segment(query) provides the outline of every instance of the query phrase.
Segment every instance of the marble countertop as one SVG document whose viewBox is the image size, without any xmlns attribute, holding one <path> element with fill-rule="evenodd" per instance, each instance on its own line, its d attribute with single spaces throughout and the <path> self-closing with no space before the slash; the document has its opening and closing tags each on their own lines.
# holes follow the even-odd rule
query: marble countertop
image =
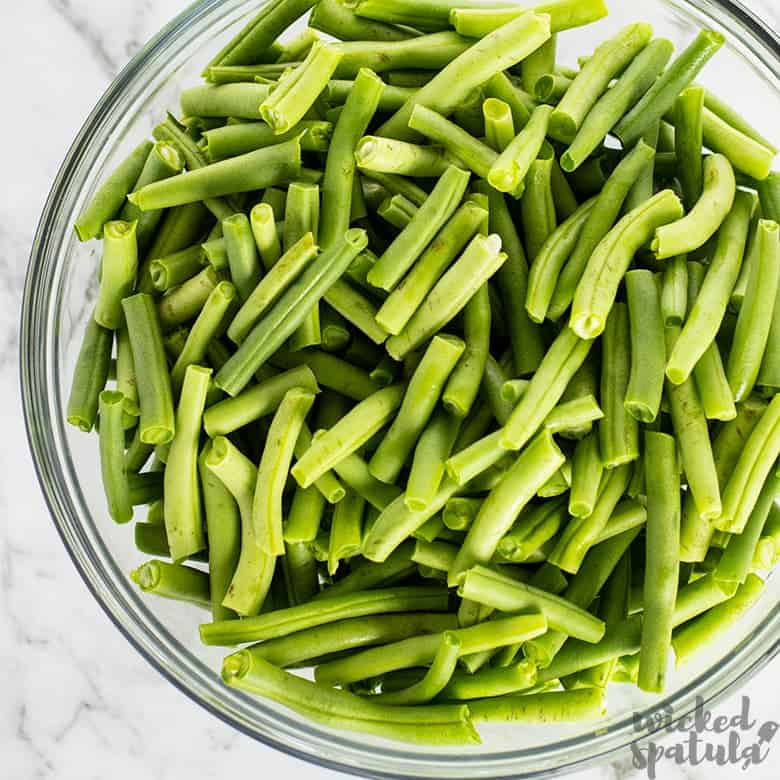
<svg viewBox="0 0 780 780">
<path fill-rule="evenodd" d="M 118 633 L 84 587 L 52 526 L 28 455 L 18 388 L 18 319 L 28 252 L 43 201 L 71 140 L 98 97 L 121 67 L 158 28 L 186 5 L 185 0 L 29 0 L 19 3 L 0 2 L 0 28 L 6 32 L 0 54 L 6 107 L 0 127 L 0 146 L 3 150 L 3 184 L 0 188 L 0 428 L 3 432 L 0 494 L 0 774 L 10 780 L 41 778 L 72 780 L 210 778 L 243 775 L 260 767 L 264 777 L 291 771 L 296 778 L 335 778 L 341 775 L 311 766 L 251 741 L 195 705 L 154 671 Z M 749 694 L 753 713 L 762 720 L 780 719 L 777 691 L 780 683 L 780 660 L 776 660 L 717 708 L 717 714 L 738 712 L 741 693 Z M 738 768 L 666 764 L 658 775 L 666 780 L 733 778 Z M 632 768 L 629 754 L 617 761 L 570 777 L 580 780 L 629 780 L 647 776 Z M 776 0 L 744 0 L 746 5 L 780 30 L 780 8 Z M 757 780 L 777 776 L 775 757 L 746 773 Z"/>
</svg>

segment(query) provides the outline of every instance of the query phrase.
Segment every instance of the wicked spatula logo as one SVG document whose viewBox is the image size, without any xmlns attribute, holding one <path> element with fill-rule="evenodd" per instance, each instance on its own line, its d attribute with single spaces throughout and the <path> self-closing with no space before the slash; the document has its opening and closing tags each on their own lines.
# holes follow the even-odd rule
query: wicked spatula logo
<svg viewBox="0 0 780 780">
<path fill-rule="evenodd" d="M 676 720 L 670 707 L 660 707 L 634 715 L 634 728 L 637 733 L 654 732 L 661 730 L 661 736 L 656 740 L 631 745 L 633 765 L 637 770 L 645 770 L 650 780 L 656 778 L 659 767 L 665 760 L 680 765 L 696 766 L 706 764 L 737 767 L 746 770 L 765 761 L 780 724 L 772 720 L 763 721 L 751 716 L 749 697 L 743 695 L 739 712 L 714 716 L 712 712 L 705 708 L 703 700 L 697 697 L 696 709 L 689 715 Z"/>
</svg>

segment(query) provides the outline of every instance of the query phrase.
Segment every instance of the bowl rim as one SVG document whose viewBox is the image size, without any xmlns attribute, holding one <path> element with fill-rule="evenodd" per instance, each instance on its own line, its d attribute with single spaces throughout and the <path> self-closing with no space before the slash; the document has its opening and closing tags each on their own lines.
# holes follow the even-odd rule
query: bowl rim
<svg viewBox="0 0 780 780">
<path fill-rule="evenodd" d="M 253 711 L 269 716 L 274 726 L 281 724 L 291 729 L 290 741 L 275 736 L 272 730 L 260 731 L 241 719 L 236 712 L 227 713 L 193 686 L 191 676 L 179 674 L 181 667 L 168 667 L 129 629 L 138 617 L 125 609 L 121 615 L 110 605 L 104 586 L 82 561 L 66 531 L 64 513 L 71 515 L 68 520 L 79 521 L 79 515 L 70 508 L 70 496 L 59 495 L 52 467 L 63 468 L 58 447 L 52 447 L 52 427 L 40 428 L 39 411 L 49 417 L 50 405 L 43 405 L 35 390 L 49 377 L 44 359 L 50 323 L 36 321 L 39 300 L 50 304 L 52 289 L 41 289 L 42 267 L 51 241 L 65 241 L 65 233 L 51 235 L 72 173 L 98 132 L 100 121 L 113 109 L 126 90 L 144 72 L 149 59 L 175 49 L 175 42 L 216 13 L 220 6 L 227 7 L 221 18 L 237 11 L 243 0 L 197 0 L 177 15 L 139 50 L 106 89 L 78 132 L 59 169 L 45 203 L 31 249 L 25 282 L 21 314 L 19 365 L 24 421 L 34 467 L 51 518 L 69 555 L 83 582 L 110 620 L 146 661 L 184 694 L 224 722 L 264 744 L 318 766 L 359 776 L 391 778 L 460 776 L 453 774 L 417 774 L 381 769 L 386 757 L 394 754 L 418 771 L 444 765 L 455 767 L 454 762 L 482 770 L 471 776 L 540 778 L 554 776 L 593 766 L 627 749 L 631 743 L 644 742 L 663 729 L 659 726 L 638 731 L 627 729 L 631 716 L 610 727 L 611 741 L 583 759 L 571 750 L 589 736 L 583 735 L 543 746 L 512 752 L 455 756 L 432 754 L 414 757 L 409 751 L 382 748 L 378 762 L 350 763 L 344 753 L 338 758 L 332 756 L 334 741 L 342 743 L 351 758 L 371 756 L 363 747 L 337 739 L 308 722 L 296 720 L 269 708 L 263 701 L 223 689 L 225 698 L 250 701 Z M 715 674 L 700 674 L 669 697 L 659 700 L 651 709 L 673 702 L 686 701 L 674 718 L 682 718 L 693 710 L 695 698 L 706 678 L 719 680 L 703 703 L 710 706 L 743 684 L 780 651 L 780 608 L 778 604 L 753 633 L 757 636 L 772 622 L 776 639 L 765 649 L 750 648 L 746 638 Z M 731 32 L 734 39 L 748 33 L 768 50 L 780 68 L 780 36 L 738 0 L 671 0 L 701 11 L 714 7 L 739 23 Z M 563 746 L 568 749 L 567 760 L 550 768 L 540 768 L 518 774 L 508 763 L 522 755 L 551 753 Z M 165 648 L 166 656 L 181 662 L 180 653 L 188 651 L 178 643 Z M 240 14 L 246 17 L 263 3 L 250 0 Z M 315 751 L 317 746 L 330 746 L 329 755 Z M 158 626 L 165 636 L 169 633 L 153 618 L 152 627 Z M 144 628 L 144 634 L 159 638 L 160 634 Z M 590 735 L 603 743 L 605 735 Z M 136 606 L 144 607 L 136 598 Z"/>
</svg>

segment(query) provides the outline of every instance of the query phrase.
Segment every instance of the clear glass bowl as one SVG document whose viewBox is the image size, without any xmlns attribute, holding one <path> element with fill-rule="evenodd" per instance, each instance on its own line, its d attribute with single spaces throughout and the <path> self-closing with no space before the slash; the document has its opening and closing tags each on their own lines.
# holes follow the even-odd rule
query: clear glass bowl
<svg viewBox="0 0 780 780">
<path fill-rule="evenodd" d="M 84 125 L 59 172 L 41 218 L 27 274 L 22 326 L 21 375 L 29 439 L 39 478 L 57 528 L 85 583 L 122 633 L 168 679 L 217 716 L 262 742 L 322 765 L 372 776 L 395 777 L 540 777 L 604 761 L 650 731 L 635 731 L 631 714 L 660 705 L 677 717 L 692 711 L 697 696 L 709 702 L 741 682 L 775 655 L 780 647 L 780 577 L 771 576 L 760 602 L 730 634 L 695 665 L 670 676 L 668 694 L 662 698 L 642 694 L 630 686 L 613 685 L 608 694 L 609 715 L 598 723 L 543 727 L 497 726 L 483 730 L 484 743 L 480 748 L 442 749 L 412 747 L 319 727 L 282 708 L 222 686 L 218 672 L 223 651 L 201 646 L 196 629 L 202 616 L 187 607 L 139 594 L 126 575 L 140 560 L 129 528 L 113 525 L 104 508 L 96 439 L 65 425 L 64 412 L 70 379 L 85 324 L 95 293 L 96 243 L 78 244 L 72 227 L 76 216 L 102 179 L 161 118 L 167 108 L 176 106 L 180 87 L 196 82 L 199 69 L 261 3 L 243 0 L 205 0 L 190 7 L 166 27 L 128 65 L 106 92 Z M 780 41 L 739 4 L 725 0 L 610 0 L 611 17 L 588 28 L 567 33 L 559 46 L 561 60 L 567 64 L 626 22 L 641 19 L 654 23 L 657 34 L 670 37 L 680 48 L 704 25 L 725 31 L 729 40 L 701 79 L 766 132 L 780 126 Z"/>
</svg>

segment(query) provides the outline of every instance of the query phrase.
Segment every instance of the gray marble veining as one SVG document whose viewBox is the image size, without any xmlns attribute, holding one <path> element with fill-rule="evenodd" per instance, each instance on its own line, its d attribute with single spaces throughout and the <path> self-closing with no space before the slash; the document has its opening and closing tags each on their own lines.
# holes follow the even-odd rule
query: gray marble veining
<svg viewBox="0 0 780 780">
<path fill-rule="evenodd" d="M 0 26 L 5 33 L 0 59 L 4 75 L 4 108 L 0 131 L 3 165 L 0 193 L 0 430 L 2 434 L 0 484 L 0 775 L 9 779 L 54 778 L 58 780 L 128 779 L 142 776 L 151 780 L 177 780 L 188 775 L 206 780 L 262 770 L 264 777 L 286 772 L 297 778 L 334 778 L 339 775 L 307 765 L 248 740 L 189 701 L 146 664 L 107 620 L 79 579 L 52 526 L 27 453 L 18 388 L 18 319 L 28 251 L 46 193 L 72 138 L 97 97 L 125 62 L 161 25 L 185 6 L 185 0 L 134 0 L 130 2 L 90 0 L 6 0 L 0 4 Z M 778 713 L 776 694 L 780 665 L 776 661 L 744 686 L 763 717 Z M 735 777 L 735 769 L 663 765 L 663 780 L 715 780 Z M 575 776 L 580 780 L 639 780 L 629 755 Z M 776 0 L 746 0 L 746 4 L 775 28 L 780 30 L 780 8 Z M 748 774 L 757 780 L 776 776 L 776 770 L 764 764 Z M 719 705 L 723 711 L 733 712 L 740 693 Z"/>
</svg>

